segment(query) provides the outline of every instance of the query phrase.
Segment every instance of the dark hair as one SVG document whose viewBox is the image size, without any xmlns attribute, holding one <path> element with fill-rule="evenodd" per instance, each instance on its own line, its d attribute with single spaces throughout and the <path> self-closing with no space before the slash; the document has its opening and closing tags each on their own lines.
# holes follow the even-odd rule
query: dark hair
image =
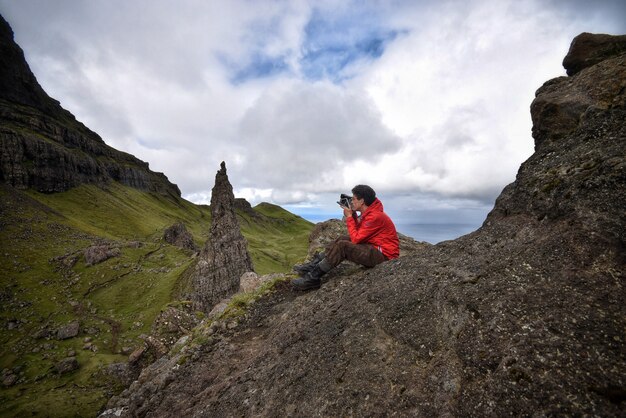
<svg viewBox="0 0 626 418">
<path fill-rule="evenodd" d="M 376 198 L 376 194 L 374 190 L 370 186 L 366 185 L 356 185 L 352 190 L 353 195 L 360 199 L 364 199 L 365 205 L 370 206 L 374 202 Z"/>
</svg>

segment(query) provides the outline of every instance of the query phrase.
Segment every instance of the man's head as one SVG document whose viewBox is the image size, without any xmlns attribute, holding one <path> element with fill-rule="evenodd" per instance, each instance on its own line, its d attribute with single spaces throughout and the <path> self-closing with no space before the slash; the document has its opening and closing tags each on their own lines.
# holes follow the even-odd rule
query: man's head
<svg viewBox="0 0 626 418">
<path fill-rule="evenodd" d="M 353 196 L 360 200 L 363 199 L 365 205 L 369 206 L 375 201 L 376 197 L 375 191 L 371 187 L 367 185 L 356 185 L 352 190 Z"/>
</svg>

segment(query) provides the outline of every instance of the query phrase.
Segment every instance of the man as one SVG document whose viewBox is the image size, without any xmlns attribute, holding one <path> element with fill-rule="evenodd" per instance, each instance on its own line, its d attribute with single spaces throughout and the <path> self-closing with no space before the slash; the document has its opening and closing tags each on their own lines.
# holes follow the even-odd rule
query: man
<svg viewBox="0 0 626 418">
<path fill-rule="evenodd" d="M 349 260 L 367 267 L 372 267 L 385 261 L 399 257 L 399 242 L 395 226 L 387 214 L 383 213 L 383 206 L 372 188 L 366 185 L 357 185 L 352 190 L 353 195 L 351 207 L 342 206 L 348 230 L 349 236 L 340 237 L 329 245 L 324 253 L 306 265 L 300 266 L 298 270 L 307 272 L 303 277 L 293 280 L 292 285 L 295 290 L 306 290 L 319 288 L 321 284 L 321 277 L 344 260 Z M 356 212 L 360 212 L 361 216 L 357 217 Z"/>
</svg>

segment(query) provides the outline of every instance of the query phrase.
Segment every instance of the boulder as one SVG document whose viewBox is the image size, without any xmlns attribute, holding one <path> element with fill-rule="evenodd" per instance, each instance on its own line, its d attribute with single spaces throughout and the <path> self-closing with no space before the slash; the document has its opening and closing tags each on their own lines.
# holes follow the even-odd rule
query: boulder
<svg viewBox="0 0 626 418">
<path fill-rule="evenodd" d="M 62 327 L 57 330 L 57 339 L 63 340 L 75 337 L 78 335 L 80 328 L 80 324 L 78 321 L 74 321 Z"/>
<path fill-rule="evenodd" d="M 54 368 L 57 373 L 62 374 L 66 374 L 72 372 L 76 370 L 80 367 L 78 360 L 74 357 L 68 357 L 55 364 Z"/>
<path fill-rule="evenodd" d="M 107 260 L 107 259 L 121 255 L 121 252 L 119 248 L 112 248 L 107 245 L 94 245 L 84 249 L 83 254 L 87 265 L 89 266 L 97 264 Z"/>
<path fill-rule="evenodd" d="M 178 246 L 178 247 L 190 250 L 194 252 L 198 250 L 193 240 L 193 237 L 186 228 L 183 222 L 177 222 L 171 226 L 166 229 L 164 233 L 164 237 L 165 241 L 172 245 Z"/>
<path fill-rule="evenodd" d="M 239 292 L 251 292 L 258 288 L 262 284 L 262 280 L 260 276 L 254 272 L 246 272 L 241 276 L 240 281 Z"/>
<path fill-rule="evenodd" d="M 606 59 L 617 56 L 626 52 L 626 35 L 616 36 L 601 34 L 593 34 L 585 32 L 575 37 L 571 43 L 569 51 L 563 61 L 563 67 L 566 69 L 568 76 L 572 76 L 584 69 L 592 66 Z"/>
</svg>

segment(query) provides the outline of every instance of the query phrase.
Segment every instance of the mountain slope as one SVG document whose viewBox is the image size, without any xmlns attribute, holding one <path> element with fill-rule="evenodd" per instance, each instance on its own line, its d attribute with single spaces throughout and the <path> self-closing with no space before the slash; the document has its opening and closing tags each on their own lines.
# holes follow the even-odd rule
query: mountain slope
<svg viewBox="0 0 626 418">
<path fill-rule="evenodd" d="M 273 294 L 257 302 L 242 320 L 223 319 L 220 324 L 198 327 L 186 343 L 143 371 L 139 379 L 119 396 L 112 398 L 103 416 L 407 416 L 538 416 L 571 415 L 622 416 L 626 399 L 626 357 L 623 350 L 626 309 L 624 292 L 626 171 L 626 55 L 622 52 L 595 62 L 570 77 L 556 78 L 539 89 L 532 107 L 536 152 L 521 166 L 515 182 L 505 188 L 481 229 L 466 236 L 421 250 L 369 269 L 350 274 L 332 273 L 320 290 L 297 295 L 280 286 Z"/>
<path fill-rule="evenodd" d="M 146 163 L 129 154 L 117 150 L 109 146 L 95 133 L 76 120 L 72 114 L 61 107 L 59 102 L 49 97 L 38 83 L 25 60 L 22 50 L 13 40 L 13 33 L 7 22 L 0 15 L 0 55 L 4 58 L 0 62 L 0 181 L 21 189 L 31 188 L 45 193 L 65 191 L 82 184 L 95 184 L 102 185 L 114 181 L 143 190 L 180 198 L 180 190 L 166 178 L 164 174 L 151 171 Z"/>
<path fill-rule="evenodd" d="M 126 362 L 130 353 L 145 343 L 140 336 L 150 333 L 155 318 L 170 305 L 185 305 L 185 301 L 176 301 L 185 273 L 195 264 L 194 253 L 169 244 L 163 239 L 165 228 L 182 221 L 199 248 L 205 242 L 211 220 L 209 207 L 193 204 L 181 198 L 179 189 L 162 174 L 149 170 L 148 164 L 131 155 L 112 148 L 45 93 L 30 70 L 7 22 L 0 17 L 0 209 L 0 416 L 48 415 L 52 416 L 95 415 L 119 384 L 107 371 L 112 363 Z M 247 203 L 237 213 L 258 274 L 289 271 L 294 262 L 305 257 L 312 224 L 288 212 L 264 214 L 253 209 Z"/>
<path fill-rule="evenodd" d="M 109 363 L 127 361 L 129 352 L 143 344 L 139 336 L 149 333 L 155 317 L 174 300 L 180 277 L 195 262 L 190 251 L 167 244 L 163 239 L 163 231 L 175 222 L 183 221 L 199 247 L 204 243 L 210 223 L 209 206 L 198 206 L 184 200 L 142 191 L 112 181 L 105 189 L 94 185 L 83 185 L 61 193 L 45 194 L 34 191 L 21 191 L 6 185 L 0 185 L 0 268 L 2 272 L 0 320 L 0 370 L 4 370 L 3 380 L 15 380 L 0 391 L 0 416 L 21 415 L 36 411 L 62 416 L 71 411 L 84 415 L 93 415 L 112 393 L 112 384 L 103 372 Z M 251 215 L 238 211 L 243 234 L 251 242 L 270 242 L 277 253 L 284 252 L 288 257 L 268 258 L 265 252 L 249 248 L 258 273 L 289 271 L 294 261 L 305 258 L 311 224 L 287 211 L 267 216 L 253 209 L 254 225 L 244 225 Z M 88 249 L 101 246 L 118 254 L 92 266 L 87 261 Z M 74 353 L 81 367 L 76 372 L 58 375 L 54 366 Z M 80 325 L 78 336 L 59 340 L 59 332 L 76 320 Z M 297 231 L 281 225 L 297 225 Z"/>
</svg>

